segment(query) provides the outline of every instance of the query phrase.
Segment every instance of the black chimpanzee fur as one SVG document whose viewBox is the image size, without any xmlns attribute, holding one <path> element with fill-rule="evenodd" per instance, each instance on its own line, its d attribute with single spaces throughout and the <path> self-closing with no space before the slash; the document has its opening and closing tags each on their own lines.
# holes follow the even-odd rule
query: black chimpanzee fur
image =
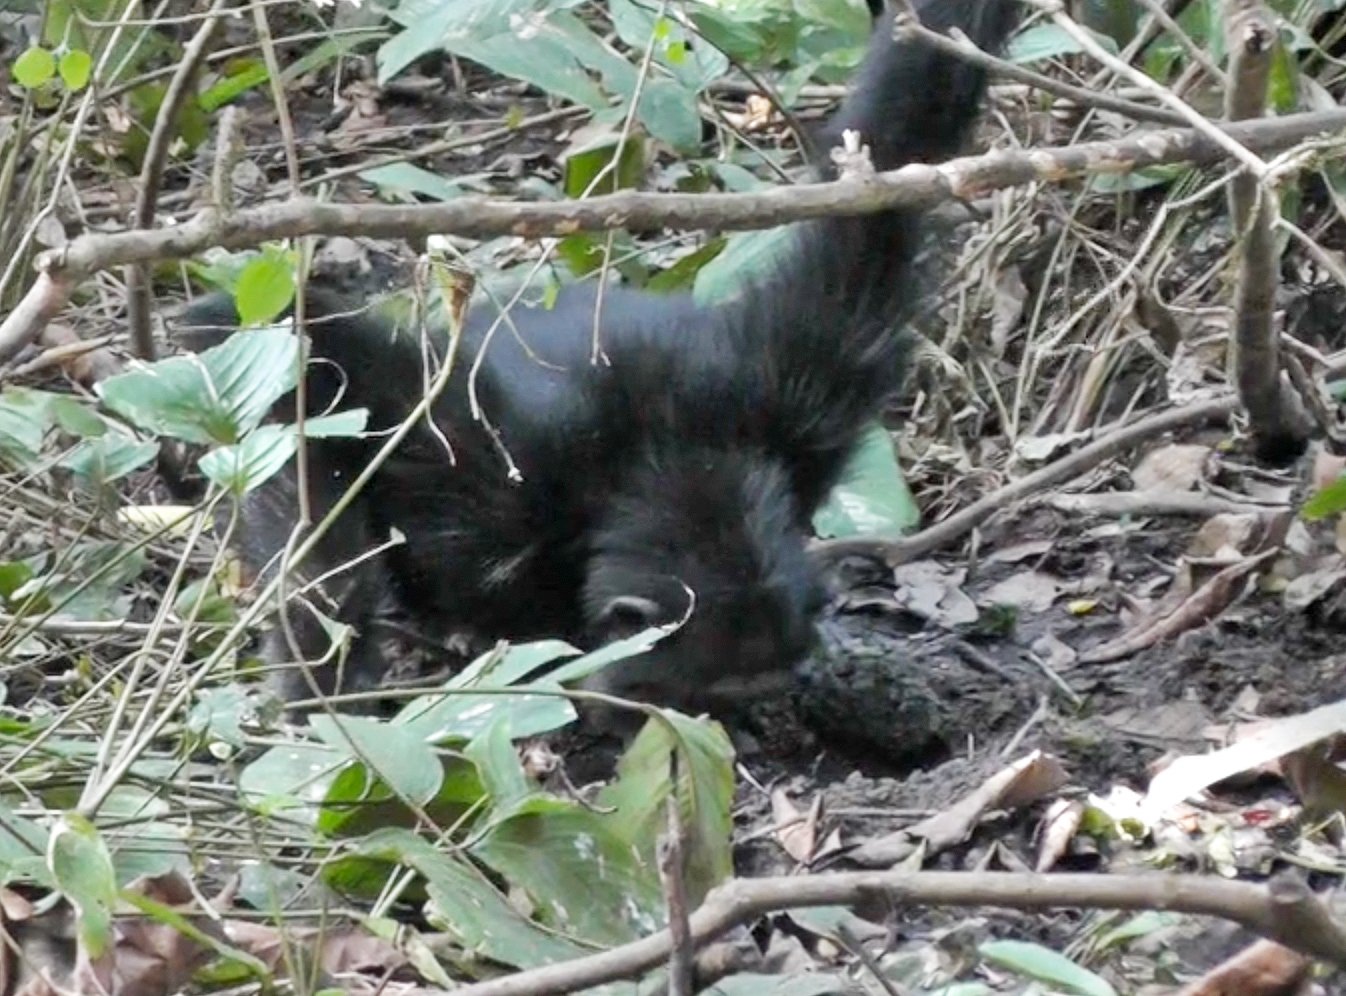
<svg viewBox="0 0 1346 996">
<path fill-rule="evenodd" d="M 331 667 L 319 669 L 324 691 L 375 683 L 385 670 L 369 624 L 387 596 L 422 623 L 464 627 L 513 639 L 561 635 L 588 647 L 640 627 L 686 618 L 686 624 L 649 653 L 608 668 L 603 689 L 694 709 L 711 705 L 715 681 L 789 667 L 807 651 L 823 589 L 804 548 L 809 519 L 832 487 L 861 434 L 898 386 L 905 347 L 898 328 L 917 294 L 911 275 L 920 219 L 912 212 L 890 212 L 804 223 L 773 272 L 723 306 L 700 307 L 687 296 L 660 296 L 612 286 L 603 293 L 600 341 L 608 362 L 591 363 L 595 289 L 570 287 L 551 310 L 518 308 L 492 338 L 476 386 L 483 413 L 499 434 L 498 444 L 469 412 L 467 370 L 497 312 L 485 305 L 470 313 L 452 380 L 433 410 L 438 433 L 418 425 L 301 568 L 304 578 L 329 574 L 316 607 L 354 627 L 358 635 L 340 683 Z M 975 118 L 984 86 L 983 73 L 915 42 L 893 42 L 890 14 L 882 16 L 852 93 L 829 125 L 820 150 L 838 146 L 843 129 L 857 130 L 880 171 L 957 152 Z M 309 375 L 315 412 L 344 384 L 342 407 L 369 408 L 373 430 L 403 421 L 426 381 L 421 345 L 317 291 L 306 296 L 314 358 Z M 295 470 L 291 466 L 246 501 L 241 546 L 246 563 L 262 572 L 288 540 L 297 508 Z M 1000 48 L 1013 23 L 1011 0 L 929 0 L 918 7 L 924 23 L 938 30 L 960 29 L 984 49 Z M 327 511 L 383 440 L 308 440 L 314 516 Z M 324 655 L 330 641 L 309 613 L 292 606 L 288 616 L 299 648 L 310 662 Z M 231 300 L 216 296 L 190 309 L 189 325 L 230 327 L 236 320 Z M 341 566 L 387 539 L 394 528 L 407 542 L 344 571 Z M 277 661 L 294 660 L 287 641 L 274 635 L 268 654 Z M 296 671 L 283 690 L 289 697 L 307 696 L 309 684 Z M 510 482 L 501 444 L 523 478 Z"/>
</svg>

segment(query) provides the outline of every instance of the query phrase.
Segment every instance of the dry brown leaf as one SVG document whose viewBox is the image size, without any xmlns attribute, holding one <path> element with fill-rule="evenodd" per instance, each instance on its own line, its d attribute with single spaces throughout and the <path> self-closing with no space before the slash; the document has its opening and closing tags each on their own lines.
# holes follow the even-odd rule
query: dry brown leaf
<svg viewBox="0 0 1346 996">
<path fill-rule="evenodd" d="M 1157 449 L 1147 454 L 1131 473 L 1134 488 L 1139 491 L 1161 490 L 1178 491 L 1192 490 L 1206 480 L 1212 450 L 1206 446 L 1187 444 L 1171 444 Z"/>
<path fill-rule="evenodd" d="M 909 857 L 923 841 L 929 853 L 936 853 L 965 840 L 985 813 L 994 809 L 1012 809 L 1032 803 L 1060 789 L 1067 781 L 1066 771 L 1056 757 L 1035 750 L 1024 758 L 1002 769 L 971 792 L 940 813 L 898 832 L 873 839 L 855 849 L 850 856 L 856 863 L 866 867 L 890 867 Z"/>
<path fill-rule="evenodd" d="M 771 792 L 771 806 L 777 843 L 797 862 L 804 865 L 812 860 L 815 852 L 818 819 L 821 813 L 821 796 L 815 796 L 807 816 L 795 806 L 784 789 L 779 787 Z"/>
<path fill-rule="evenodd" d="M 1310 977 L 1312 963 L 1310 959 L 1273 941 L 1258 940 L 1180 991 L 1179 996 L 1293 996 L 1303 991 Z"/>
<path fill-rule="evenodd" d="M 1050 871 L 1066 852 L 1080 825 L 1085 809 L 1083 803 L 1077 800 L 1058 800 L 1049 807 L 1043 819 L 1037 857 L 1034 870 L 1040 873 Z"/>
<path fill-rule="evenodd" d="M 1176 759 L 1152 779 L 1144 805 L 1145 811 L 1153 817 L 1161 816 L 1172 806 L 1230 777 L 1337 735 L 1346 729 L 1346 702 L 1337 702 L 1303 714 L 1268 721 L 1253 733 L 1228 747 L 1203 755 L 1192 755 Z"/>
</svg>

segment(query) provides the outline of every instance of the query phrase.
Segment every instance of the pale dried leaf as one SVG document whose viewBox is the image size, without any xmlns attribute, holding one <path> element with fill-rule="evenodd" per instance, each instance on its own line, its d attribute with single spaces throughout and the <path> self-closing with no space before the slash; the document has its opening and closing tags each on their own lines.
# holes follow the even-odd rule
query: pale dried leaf
<svg viewBox="0 0 1346 996">
<path fill-rule="evenodd" d="M 1192 490 L 1206 480 L 1208 463 L 1212 453 L 1210 447 L 1190 444 L 1171 444 L 1157 449 L 1147 454 L 1131 473 L 1135 489 L 1139 491 L 1159 490 L 1178 491 Z"/>
</svg>

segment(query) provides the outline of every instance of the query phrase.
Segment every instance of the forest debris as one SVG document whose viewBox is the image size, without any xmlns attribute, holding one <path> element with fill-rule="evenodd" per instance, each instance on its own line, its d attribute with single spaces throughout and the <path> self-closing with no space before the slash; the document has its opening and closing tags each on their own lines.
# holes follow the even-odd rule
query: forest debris
<svg viewBox="0 0 1346 996">
<path fill-rule="evenodd" d="M 1190 755 L 1176 759 L 1153 779 L 1143 805 L 1144 811 L 1152 817 L 1161 815 L 1174 805 L 1228 778 L 1339 734 L 1346 726 L 1346 701 L 1340 701 L 1302 714 L 1269 721 L 1245 738 L 1225 748 L 1203 755 Z"/>
<path fill-rule="evenodd" d="M 772 791 L 770 800 L 776 840 L 792 859 L 801 865 L 809 863 L 815 855 L 818 825 L 822 810 L 822 795 L 815 795 L 807 815 L 793 804 L 784 788 L 779 787 Z"/>
<path fill-rule="evenodd" d="M 890 867 L 902 861 L 924 842 L 930 855 L 966 840 L 986 812 L 996 809 L 1014 809 L 1031 803 L 1061 788 L 1067 781 L 1066 771 L 1058 759 L 1041 751 L 1034 752 L 1002 769 L 971 792 L 940 813 L 902 830 L 870 840 L 854 850 L 849 857 L 862 867 Z"/>
<path fill-rule="evenodd" d="M 894 569 L 893 577 L 898 590 L 894 598 L 900 607 L 925 620 L 950 628 L 975 622 L 979 615 L 976 605 L 961 587 L 966 578 L 966 571 L 960 568 L 950 568 L 931 560 L 923 560 L 902 565 Z"/>
<path fill-rule="evenodd" d="M 1038 852 L 1034 870 L 1038 872 L 1049 872 L 1067 851 L 1082 821 L 1085 810 L 1083 803 L 1078 800 L 1061 799 L 1053 803 L 1048 809 L 1042 821 Z"/>
<path fill-rule="evenodd" d="M 1052 575 L 1037 570 L 1028 570 L 1016 574 L 993 585 L 982 594 L 980 601 L 984 604 L 1011 606 L 1019 610 L 1032 613 L 1040 613 L 1049 609 L 1063 589 L 1060 580 Z"/>
<path fill-rule="evenodd" d="M 1177 491 L 1190 491 L 1208 479 L 1209 463 L 1212 453 L 1211 447 L 1192 444 L 1171 444 L 1159 448 L 1147 454 L 1131 473 L 1133 484 L 1138 491 L 1166 490 Z"/>
<path fill-rule="evenodd" d="M 1243 588 L 1243 584 L 1251 574 L 1278 553 L 1273 548 L 1225 567 L 1199 587 L 1177 607 L 1161 617 L 1142 623 L 1117 639 L 1106 642 L 1080 655 L 1081 663 L 1104 663 L 1118 660 L 1172 638 L 1212 619 L 1233 601 Z"/>
<path fill-rule="evenodd" d="M 1303 955 L 1273 941 L 1258 940 L 1180 991 L 1178 996 L 1293 996 L 1300 991 L 1309 978 L 1313 962 Z"/>
<path fill-rule="evenodd" d="M 1314 817 L 1346 812 L 1346 773 L 1341 764 L 1346 758 L 1346 735 L 1339 733 L 1322 741 L 1283 757 L 1280 761 L 1280 769 L 1303 805 Z"/>
</svg>

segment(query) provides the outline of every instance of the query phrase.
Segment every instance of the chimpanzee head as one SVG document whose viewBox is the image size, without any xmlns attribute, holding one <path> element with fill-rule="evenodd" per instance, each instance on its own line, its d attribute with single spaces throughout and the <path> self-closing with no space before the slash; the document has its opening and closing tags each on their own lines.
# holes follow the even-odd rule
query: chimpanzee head
<svg viewBox="0 0 1346 996">
<path fill-rule="evenodd" d="M 649 453 L 612 499 L 594 536 L 583 591 L 584 614 L 590 640 L 601 643 L 663 624 L 682 624 L 647 653 L 614 663 L 589 681 L 590 689 L 695 712 L 715 709 L 739 687 L 772 672 L 785 673 L 808 653 L 815 636 L 814 620 L 824 601 L 824 588 L 805 548 L 806 538 L 785 470 L 765 457 L 739 452 L 693 451 L 670 456 Z"/>
</svg>

